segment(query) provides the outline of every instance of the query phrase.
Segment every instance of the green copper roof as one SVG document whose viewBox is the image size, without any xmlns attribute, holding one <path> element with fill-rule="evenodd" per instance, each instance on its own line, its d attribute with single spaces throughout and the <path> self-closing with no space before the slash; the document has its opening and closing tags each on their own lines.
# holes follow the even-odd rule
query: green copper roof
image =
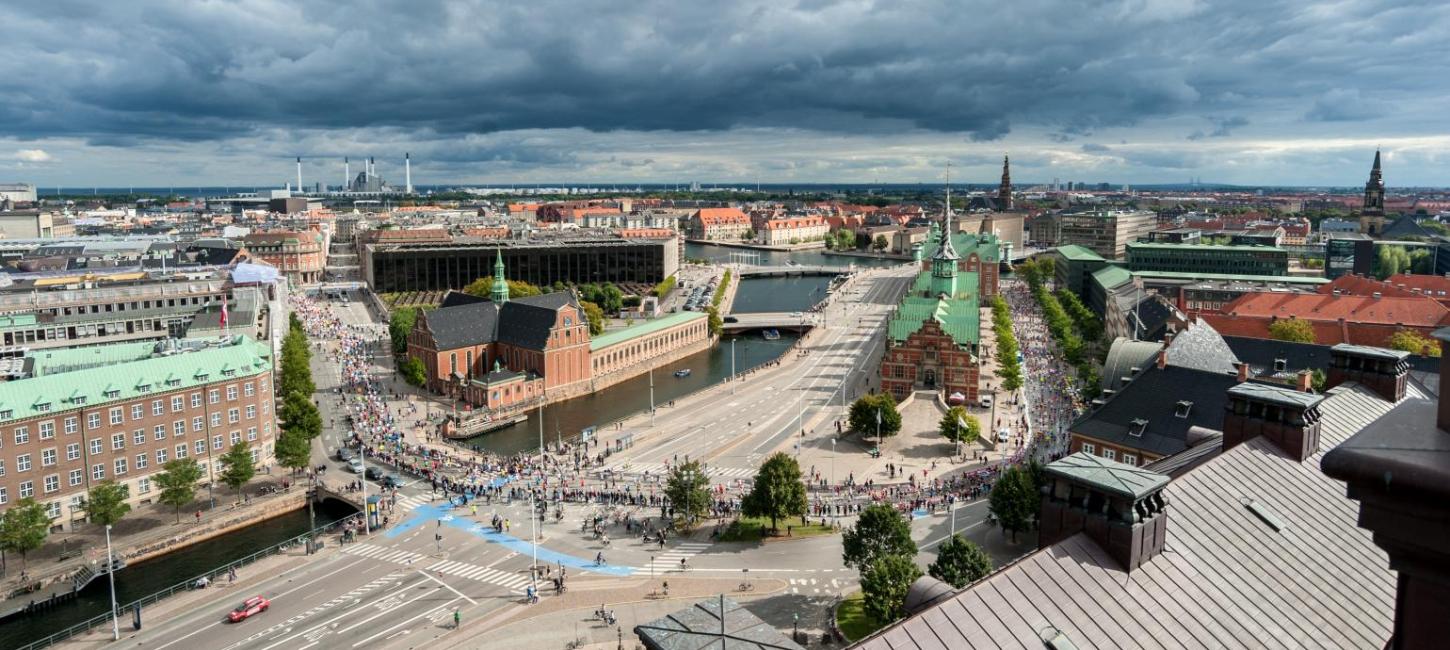
<svg viewBox="0 0 1450 650">
<path fill-rule="evenodd" d="M 965 299 L 955 299 L 947 300 L 915 296 L 909 296 L 900 303 L 896 313 L 888 324 L 888 336 L 897 341 L 904 341 L 912 334 L 919 330 L 927 319 L 935 320 L 957 345 L 965 348 L 979 341 L 979 308 L 975 296 Z"/>
<path fill-rule="evenodd" d="M 1170 481 L 1168 476 L 1136 466 L 1121 463 L 1084 452 L 1078 452 L 1046 465 L 1045 469 L 1048 474 L 1064 478 L 1103 492 L 1136 500 L 1150 494 L 1166 485 Z"/>
<path fill-rule="evenodd" d="M 594 351 L 626 341 L 643 336 L 674 326 L 689 322 L 708 318 L 708 314 L 704 312 L 691 312 L 674 313 L 653 320 L 620 329 L 609 331 L 590 341 L 590 350 Z"/>
<path fill-rule="evenodd" d="M 966 259 L 974 253 L 984 262 L 1000 262 L 1000 242 L 996 234 L 986 234 L 964 233 L 959 232 L 952 236 L 952 245 L 959 259 Z M 939 247 L 938 239 L 929 236 L 928 240 L 923 246 L 923 258 L 928 259 L 933 258 Z"/>
<path fill-rule="evenodd" d="M 253 376 L 271 371 L 271 351 L 268 346 L 245 337 L 235 336 L 223 343 L 167 355 L 154 353 L 166 343 L 151 342 L 42 352 L 35 355 L 37 376 L 0 384 L 0 423 L 42 415 L 95 407 L 133 399 L 148 394 L 167 392 L 227 379 L 225 372 L 232 371 L 234 377 Z"/>
<path fill-rule="evenodd" d="M 6 329 L 14 327 L 33 326 L 37 323 L 35 314 L 11 314 L 13 315 L 0 316 L 0 329 Z"/>
<path fill-rule="evenodd" d="M 1126 269 L 1120 266 L 1108 265 L 1092 274 L 1095 281 L 1106 289 L 1112 289 L 1132 281 L 1132 273 Z"/>
<path fill-rule="evenodd" d="M 1102 257 L 1093 251 L 1085 247 L 1078 245 L 1065 245 L 1055 249 L 1057 253 L 1070 260 L 1075 261 L 1104 261 Z"/>
</svg>

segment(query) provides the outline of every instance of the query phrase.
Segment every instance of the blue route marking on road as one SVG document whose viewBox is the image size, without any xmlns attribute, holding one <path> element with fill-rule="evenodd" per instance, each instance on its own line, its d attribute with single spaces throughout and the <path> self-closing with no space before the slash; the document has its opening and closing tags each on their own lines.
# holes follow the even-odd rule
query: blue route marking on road
<svg viewBox="0 0 1450 650">
<path fill-rule="evenodd" d="M 490 527 L 461 516 L 466 510 L 461 507 L 454 508 L 444 504 L 425 504 L 414 509 L 410 518 L 386 532 L 385 537 L 391 539 L 415 528 L 430 520 L 436 521 L 440 520 L 449 527 L 466 531 L 490 543 L 498 544 L 520 554 L 533 555 L 533 545 L 529 542 L 513 536 L 496 532 Z M 635 571 L 627 566 L 595 565 L 592 558 L 582 558 L 558 552 L 539 546 L 538 551 L 539 560 L 544 563 L 564 566 L 611 576 L 631 576 Z M 453 515 L 454 510 L 461 514 Z"/>
<path fill-rule="evenodd" d="M 912 512 L 913 517 L 911 518 L 916 519 L 925 517 L 928 515 L 928 511 L 925 509 L 917 509 Z"/>
</svg>

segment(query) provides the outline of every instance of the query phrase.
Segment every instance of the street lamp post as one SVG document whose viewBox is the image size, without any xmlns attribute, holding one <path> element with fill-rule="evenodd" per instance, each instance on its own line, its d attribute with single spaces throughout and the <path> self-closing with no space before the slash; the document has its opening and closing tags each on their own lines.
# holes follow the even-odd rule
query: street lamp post
<svg viewBox="0 0 1450 650">
<path fill-rule="evenodd" d="M 735 338 L 731 338 L 731 378 L 732 386 L 731 393 L 735 395 L 736 389 L 736 383 L 738 379 L 736 375 Z"/>
<path fill-rule="evenodd" d="M 113 641 L 119 640 L 118 609 L 115 594 L 114 573 L 115 567 L 110 533 L 112 528 L 109 524 L 105 526 L 105 532 L 107 548 L 107 570 L 110 586 L 110 604 L 113 626 Z"/>
<path fill-rule="evenodd" d="M 655 417 L 654 392 L 653 373 L 652 367 L 649 371 L 649 393 L 650 415 L 650 426 L 654 427 Z"/>
</svg>

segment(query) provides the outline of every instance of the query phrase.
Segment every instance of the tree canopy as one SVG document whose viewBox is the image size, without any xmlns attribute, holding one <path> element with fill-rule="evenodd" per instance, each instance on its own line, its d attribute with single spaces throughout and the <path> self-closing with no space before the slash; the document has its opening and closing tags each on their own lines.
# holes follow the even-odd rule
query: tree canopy
<svg viewBox="0 0 1450 650">
<path fill-rule="evenodd" d="M 842 538 L 843 563 L 863 571 L 878 559 L 890 555 L 915 556 L 918 548 L 912 539 L 909 521 L 890 504 L 873 504 L 862 511 L 855 525 L 845 531 Z"/>
<path fill-rule="evenodd" d="M 399 367 L 399 371 L 402 375 L 405 381 L 411 385 L 421 387 L 426 383 L 426 367 L 420 359 L 411 357 L 402 362 Z"/>
<path fill-rule="evenodd" d="M 939 430 L 942 435 L 953 442 L 969 444 L 976 442 L 981 436 L 981 426 L 978 418 L 968 413 L 964 406 L 953 406 L 944 413 L 939 423 Z"/>
<path fill-rule="evenodd" d="M 1296 318 L 1289 318 L 1276 320 L 1269 325 L 1268 330 L 1271 338 L 1282 341 L 1304 343 L 1314 343 L 1316 337 L 1312 326 L 1308 321 Z"/>
<path fill-rule="evenodd" d="M 1017 532 L 1026 530 L 1036 515 L 1038 500 L 1037 493 L 1033 487 L 1031 478 L 1019 467 L 1012 466 L 1002 473 L 993 485 L 989 494 L 989 509 L 1005 532 L 1010 533 L 1015 544 Z"/>
<path fill-rule="evenodd" d="M 1441 356 L 1439 341 L 1424 335 L 1414 330 L 1399 330 L 1388 338 L 1388 346 L 1393 349 L 1412 353 L 1418 355 L 1437 357 Z"/>
<path fill-rule="evenodd" d="M 712 499 L 709 489 L 709 478 L 700 461 L 690 461 L 685 463 L 676 464 L 671 470 L 666 483 L 665 492 L 675 516 L 687 526 L 707 512 Z"/>
<path fill-rule="evenodd" d="M 31 496 L 21 499 L 12 506 L 0 514 L 0 548 L 6 551 L 20 553 L 24 565 L 28 553 L 41 547 L 49 533 L 51 519 L 46 512 L 44 505 L 39 503 Z"/>
<path fill-rule="evenodd" d="M 853 402 L 849 410 L 848 423 L 852 429 L 865 435 L 876 435 L 878 430 L 878 413 L 880 417 L 879 433 L 883 437 L 888 437 L 900 432 L 902 421 L 894 397 L 889 393 L 881 393 L 864 395 Z"/>
<path fill-rule="evenodd" d="M 130 512 L 131 506 L 125 502 L 129 495 L 129 487 L 123 484 L 119 484 L 112 480 L 108 480 L 98 483 L 90 488 L 83 504 L 84 509 L 91 522 L 101 526 L 113 525 Z"/>
<path fill-rule="evenodd" d="M 990 557 L 981 547 L 959 534 L 954 534 L 939 546 L 937 559 L 928 568 L 928 574 L 959 589 L 984 577 L 992 571 L 993 563 Z"/>
<path fill-rule="evenodd" d="M 864 611 L 878 622 L 884 624 L 892 622 L 905 616 L 905 600 L 912 583 L 923 574 L 910 555 L 892 554 L 875 559 L 861 574 L 861 586 L 865 595 L 864 602 Z"/>
<path fill-rule="evenodd" d="M 778 530 L 778 519 L 804 515 L 807 507 L 807 498 L 800 467 L 795 458 L 783 452 L 777 452 L 765 461 L 757 473 L 752 489 L 744 498 L 741 505 L 743 513 L 749 517 L 766 517 L 770 519 L 772 532 Z"/>
<path fill-rule="evenodd" d="M 538 287 L 527 282 L 515 280 L 506 280 L 510 298 L 516 298 L 541 295 L 545 292 Z M 494 280 L 492 276 L 485 276 L 470 283 L 463 288 L 463 292 L 476 297 L 491 297 Z"/>
<path fill-rule="evenodd" d="M 178 524 L 180 508 L 189 504 L 195 499 L 196 484 L 202 476 L 202 469 L 193 458 L 181 458 L 167 462 L 163 467 L 163 472 L 156 475 L 155 482 L 160 490 L 158 501 L 163 504 L 174 506 Z"/>
<path fill-rule="evenodd" d="M 603 333 L 604 329 L 604 312 L 599 305 L 587 300 L 580 301 L 581 307 L 585 314 L 588 323 L 591 336 L 597 336 Z"/>
<path fill-rule="evenodd" d="M 416 323 L 417 309 L 413 307 L 395 307 L 390 316 L 389 331 L 393 352 L 398 355 L 407 351 L 407 337 Z"/>
<path fill-rule="evenodd" d="M 241 500 L 241 488 L 256 475 L 256 470 L 252 460 L 250 447 L 247 441 L 243 440 L 230 448 L 221 458 L 223 470 L 220 480 L 225 484 L 237 490 L 238 500 Z"/>
</svg>

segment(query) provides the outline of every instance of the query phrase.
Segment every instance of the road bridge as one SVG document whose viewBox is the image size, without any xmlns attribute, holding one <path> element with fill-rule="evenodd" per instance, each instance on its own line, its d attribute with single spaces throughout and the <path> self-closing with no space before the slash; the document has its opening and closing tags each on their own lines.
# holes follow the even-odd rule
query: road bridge
<svg viewBox="0 0 1450 650">
<path fill-rule="evenodd" d="M 814 265 L 793 265 L 759 266 L 743 265 L 737 268 L 739 276 L 743 278 L 758 277 L 818 276 L 832 276 L 850 273 L 850 268 L 836 266 Z"/>
<path fill-rule="evenodd" d="M 741 313 L 731 314 L 723 324 L 723 330 L 727 332 L 739 332 L 763 329 L 776 329 L 802 332 L 814 326 L 819 317 L 817 313 L 793 312 L 760 312 L 756 313 Z"/>
</svg>

